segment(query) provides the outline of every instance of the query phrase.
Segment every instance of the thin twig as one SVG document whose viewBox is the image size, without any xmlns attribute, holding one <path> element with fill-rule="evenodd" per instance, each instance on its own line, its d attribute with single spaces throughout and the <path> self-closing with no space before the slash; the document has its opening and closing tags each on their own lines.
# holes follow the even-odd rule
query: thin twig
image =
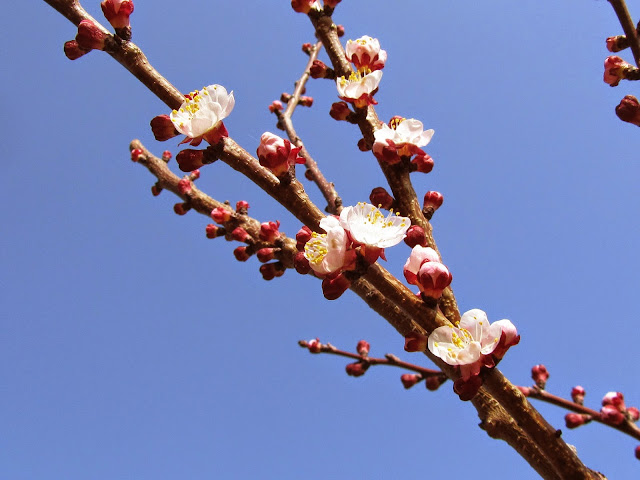
<svg viewBox="0 0 640 480">
<path fill-rule="evenodd" d="M 618 18 L 630 47 L 635 60 L 636 66 L 640 68 L 640 39 L 635 25 L 626 6 L 625 0 L 609 0 Z"/>
</svg>

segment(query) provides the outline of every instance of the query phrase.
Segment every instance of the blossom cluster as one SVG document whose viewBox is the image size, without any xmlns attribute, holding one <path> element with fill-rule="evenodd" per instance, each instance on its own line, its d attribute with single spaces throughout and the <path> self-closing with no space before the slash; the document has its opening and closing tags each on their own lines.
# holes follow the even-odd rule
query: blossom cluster
<svg viewBox="0 0 640 480">
<path fill-rule="evenodd" d="M 369 203 L 359 203 L 355 206 L 345 207 L 339 216 L 329 216 L 322 219 L 318 225 L 325 233 L 313 232 L 306 226 L 301 229 L 296 236 L 299 254 L 296 258 L 296 269 L 303 274 L 312 270 L 316 276 L 323 278 L 323 293 L 327 299 L 337 299 L 350 285 L 350 281 L 343 273 L 356 270 L 356 260 L 361 257 L 367 264 L 372 264 L 379 258 L 385 259 L 384 249 L 396 245 L 403 240 L 410 225 L 410 219 L 392 213 L 384 217 L 379 209 Z"/>
</svg>

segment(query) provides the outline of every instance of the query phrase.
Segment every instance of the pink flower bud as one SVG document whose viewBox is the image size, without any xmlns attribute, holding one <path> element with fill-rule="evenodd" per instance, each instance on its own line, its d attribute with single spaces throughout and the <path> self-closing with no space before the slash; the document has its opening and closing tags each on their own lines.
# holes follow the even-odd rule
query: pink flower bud
<svg viewBox="0 0 640 480">
<path fill-rule="evenodd" d="M 579 404 L 579 405 L 583 405 L 584 401 L 584 397 L 586 394 L 585 389 L 581 386 L 574 386 L 571 391 L 571 395 L 573 402 Z"/>
<path fill-rule="evenodd" d="M 299 252 L 303 252 L 306 244 L 312 237 L 312 232 L 310 228 L 304 225 L 296 234 L 296 240 L 297 242 L 296 247 Z"/>
<path fill-rule="evenodd" d="M 102 11 L 105 17 L 114 28 L 115 29 L 121 29 L 130 26 L 130 16 L 134 10 L 134 6 L 132 0 L 105 0 L 101 2 Z"/>
<path fill-rule="evenodd" d="M 206 237 L 210 239 L 216 238 L 220 234 L 222 229 L 219 227 L 213 224 L 208 224 L 205 229 L 206 233 Z"/>
<path fill-rule="evenodd" d="M 604 67 L 604 81 L 608 84 L 613 87 L 618 85 L 621 79 L 625 78 L 625 70 L 632 65 L 630 65 L 621 58 L 617 56 L 610 56 L 605 60 Z"/>
<path fill-rule="evenodd" d="M 408 246 L 412 248 L 418 245 L 422 246 L 426 246 L 426 236 L 423 228 L 417 225 L 412 225 L 407 231 L 404 241 Z"/>
<path fill-rule="evenodd" d="M 444 289 L 450 285 L 452 281 L 452 275 L 446 266 L 438 262 L 424 262 L 420 268 L 417 275 L 417 283 L 423 295 L 436 299 L 440 298 Z"/>
<path fill-rule="evenodd" d="M 547 381 L 549 377 L 549 373 L 544 365 L 540 364 L 532 367 L 531 374 L 532 378 L 537 386 L 542 389 L 544 389 Z"/>
<path fill-rule="evenodd" d="M 370 345 L 367 341 L 363 340 L 360 340 L 357 345 L 356 350 L 360 356 L 367 356 L 369 353 L 370 349 Z"/>
<path fill-rule="evenodd" d="M 422 154 L 415 155 L 411 161 L 411 163 L 414 167 L 417 172 L 426 173 L 431 172 L 434 166 L 434 162 L 432 158 L 427 154 L 423 152 Z"/>
<path fill-rule="evenodd" d="M 244 246 L 241 246 L 234 249 L 233 253 L 234 255 L 237 260 L 242 262 L 247 261 L 250 257 L 249 252 L 248 254 L 247 249 L 248 247 Z"/>
<path fill-rule="evenodd" d="M 311 107 L 313 104 L 313 97 L 307 96 L 301 96 L 299 99 L 298 105 L 305 107 Z"/>
<path fill-rule="evenodd" d="M 235 240 L 241 242 L 246 242 L 251 238 L 250 236 L 245 229 L 241 227 L 236 227 L 231 233 L 231 237 Z"/>
<path fill-rule="evenodd" d="M 638 408 L 634 407 L 628 407 L 626 411 L 628 417 L 630 421 L 635 422 L 637 422 L 640 418 L 640 411 Z"/>
<path fill-rule="evenodd" d="M 161 193 L 162 189 L 162 187 L 157 184 L 154 184 L 151 188 L 151 192 L 153 196 L 157 196 Z"/>
<path fill-rule="evenodd" d="M 475 396 L 479 389 L 482 385 L 482 378 L 478 375 L 473 375 L 467 379 L 461 378 L 457 379 L 454 383 L 454 392 L 459 395 L 460 400 L 465 401 L 469 401 Z"/>
<path fill-rule="evenodd" d="M 360 362 L 355 362 L 357 363 L 352 363 L 347 365 L 346 368 L 346 372 L 349 376 L 358 377 L 364 375 L 364 374 L 368 368 L 368 365 Z"/>
<path fill-rule="evenodd" d="M 172 157 L 172 153 L 168 150 L 165 150 L 162 154 L 162 160 L 166 162 L 169 162 Z"/>
<path fill-rule="evenodd" d="M 500 326 L 501 330 L 501 335 L 498 344 L 491 354 L 495 360 L 502 359 L 511 346 L 517 345 L 520 341 L 520 337 L 514 324 L 508 320 L 500 320 L 493 323 Z"/>
<path fill-rule="evenodd" d="M 402 375 L 401 376 L 401 381 L 405 389 L 408 389 L 412 387 L 422 380 L 422 376 L 418 374 L 404 374 Z"/>
<path fill-rule="evenodd" d="M 405 341 L 404 350 L 408 352 L 421 352 L 426 351 L 427 345 L 428 337 L 415 332 L 412 332 L 405 337 Z"/>
<path fill-rule="evenodd" d="M 261 263 L 265 263 L 274 259 L 275 255 L 275 249 L 273 248 L 262 248 L 262 249 L 257 250 L 256 255 L 258 259 Z"/>
<path fill-rule="evenodd" d="M 84 49 L 79 46 L 77 40 L 73 40 L 65 42 L 64 47 L 64 52 L 68 59 L 75 60 L 86 54 L 89 50 Z"/>
<path fill-rule="evenodd" d="M 289 167 L 296 164 L 304 164 L 306 160 L 298 155 L 302 147 L 296 147 L 292 148 L 290 141 L 282 138 L 269 132 L 265 132 L 261 137 L 260 145 L 257 150 L 257 155 L 262 166 L 267 168 L 275 175 L 280 177 L 288 173 Z"/>
<path fill-rule="evenodd" d="M 157 141 L 165 141 L 170 139 L 180 134 L 175 128 L 173 123 L 168 115 L 164 114 L 155 117 L 150 121 L 150 125 L 154 136 Z"/>
<path fill-rule="evenodd" d="M 630 123 L 640 127 L 640 104 L 638 100 L 635 96 L 631 95 L 627 95 L 622 99 L 620 103 L 615 110 L 616 114 L 622 121 Z"/>
<path fill-rule="evenodd" d="M 569 413 L 565 415 L 565 423 L 568 429 L 572 429 L 576 428 L 584 424 L 589 423 L 592 419 L 591 415 L 574 413 Z"/>
<path fill-rule="evenodd" d="M 310 353 L 320 353 L 322 350 L 322 344 L 320 343 L 318 338 L 314 339 L 312 339 L 307 342 L 307 347 Z"/>
<path fill-rule="evenodd" d="M 383 209 L 388 210 L 393 206 L 394 200 L 384 187 L 377 187 L 372 190 L 369 198 L 371 204 L 378 207 Z"/>
<path fill-rule="evenodd" d="M 248 211 L 249 207 L 249 203 L 247 201 L 241 200 L 236 203 L 236 213 L 246 215 Z"/>
<path fill-rule="evenodd" d="M 284 106 L 283 105 L 279 100 L 276 100 L 272 102 L 269 107 L 269 111 L 272 113 L 283 110 Z"/>
<path fill-rule="evenodd" d="M 285 268 L 281 262 L 274 262 L 270 263 L 264 264 L 260 266 L 259 270 L 263 277 L 263 279 L 268 281 L 274 279 L 272 278 L 283 276 Z"/>
<path fill-rule="evenodd" d="M 185 215 L 191 208 L 191 206 L 187 203 L 176 203 L 174 206 L 174 212 L 178 215 Z"/>
<path fill-rule="evenodd" d="M 331 117 L 336 120 L 341 121 L 347 120 L 348 117 L 353 113 L 346 102 L 341 101 L 333 103 L 329 112 Z"/>
<path fill-rule="evenodd" d="M 443 203 L 444 199 L 443 195 L 439 192 L 435 191 L 428 191 L 424 197 L 423 210 L 428 208 L 434 211 L 441 207 Z"/>
<path fill-rule="evenodd" d="M 281 235 L 279 231 L 280 222 L 278 221 L 275 222 L 271 221 L 269 222 L 261 223 L 259 236 L 260 240 L 267 242 L 273 243 Z"/>
<path fill-rule="evenodd" d="M 331 278 L 328 277 L 323 279 L 322 284 L 322 288 L 324 297 L 328 300 L 337 300 L 351 285 L 351 283 L 344 275 L 340 274 L 335 277 Z"/>
<path fill-rule="evenodd" d="M 138 162 L 139 159 L 142 154 L 143 156 L 143 152 L 141 149 L 137 148 L 131 151 L 131 160 L 134 162 Z"/>
<path fill-rule="evenodd" d="M 602 400 L 602 405 L 604 406 L 609 405 L 613 406 L 623 413 L 626 410 L 623 393 L 619 392 L 612 392 L 607 393 Z"/>
<path fill-rule="evenodd" d="M 313 47 L 313 45 L 312 44 L 307 42 L 308 43 L 303 43 L 301 49 L 302 47 L 302 51 L 308 55 L 311 54 Z"/>
<path fill-rule="evenodd" d="M 191 192 L 192 188 L 192 184 L 190 179 L 187 177 L 181 179 L 178 183 L 178 190 L 181 195 L 185 195 Z"/>
<path fill-rule="evenodd" d="M 184 172 L 190 172 L 199 168 L 204 165 L 204 150 L 186 149 L 179 152 L 176 156 L 176 160 L 178 163 L 180 170 Z"/>
<path fill-rule="evenodd" d="M 90 20 L 82 20 L 78 26 L 78 33 L 75 39 L 79 47 L 88 51 L 93 49 L 102 50 L 104 49 L 107 34 L 98 26 Z"/>
<path fill-rule="evenodd" d="M 308 274 L 311 270 L 311 268 L 308 260 L 305 256 L 303 250 L 296 253 L 294 260 L 294 267 L 297 272 L 304 275 Z"/>
<path fill-rule="evenodd" d="M 325 78 L 328 69 L 327 65 L 323 62 L 319 60 L 314 60 L 311 66 L 309 71 L 312 78 L 316 79 L 321 78 Z"/>
<path fill-rule="evenodd" d="M 615 53 L 630 47 L 625 35 L 617 35 L 619 36 L 614 36 L 606 38 L 606 47 L 608 51 Z"/>
<path fill-rule="evenodd" d="M 318 4 L 317 0 L 292 0 L 291 5 L 294 11 L 307 14 L 312 8 L 319 8 L 319 4 Z"/>
<path fill-rule="evenodd" d="M 601 408 L 600 412 L 601 416 L 603 422 L 613 425 L 618 425 L 622 424 L 625 420 L 625 416 L 618 408 L 613 405 L 606 405 Z"/>
<path fill-rule="evenodd" d="M 434 375 L 428 376 L 425 380 L 425 385 L 428 390 L 432 391 L 436 391 L 448 378 L 443 374 L 439 375 Z"/>
<path fill-rule="evenodd" d="M 212 210 L 211 215 L 212 219 L 218 224 L 222 224 L 230 220 L 233 213 L 226 208 L 222 207 L 217 207 Z"/>
</svg>

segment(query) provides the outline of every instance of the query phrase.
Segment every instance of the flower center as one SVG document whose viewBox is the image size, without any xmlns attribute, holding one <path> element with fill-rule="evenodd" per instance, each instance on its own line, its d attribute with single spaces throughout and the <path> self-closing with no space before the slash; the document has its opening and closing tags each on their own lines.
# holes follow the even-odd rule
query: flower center
<svg viewBox="0 0 640 480">
<path fill-rule="evenodd" d="M 324 258 L 328 252 L 326 241 L 327 234 L 319 234 L 313 231 L 312 238 L 306 243 L 304 248 L 305 252 L 305 257 L 312 263 L 316 265 L 322 262 Z"/>
<path fill-rule="evenodd" d="M 185 95 L 185 101 L 179 110 L 180 113 L 184 113 L 188 114 L 191 120 L 200 109 L 200 103 L 204 96 L 210 95 L 205 86 L 201 91 L 196 90 Z M 175 110 L 173 110 L 174 115 L 179 112 Z"/>
</svg>

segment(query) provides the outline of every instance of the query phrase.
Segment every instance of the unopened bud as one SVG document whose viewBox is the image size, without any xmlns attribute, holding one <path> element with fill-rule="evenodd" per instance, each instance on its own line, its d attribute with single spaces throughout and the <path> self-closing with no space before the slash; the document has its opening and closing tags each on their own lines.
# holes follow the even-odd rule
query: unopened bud
<svg viewBox="0 0 640 480">
<path fill-rule="evenodd" d="M 638 100 L 635 96 L 631 95 L 627 95 L 622 99 L 620 103 L 615 110 L 616 114 L 622 121 L 630 123 L 640 127 L 640 104 Z"/>
<path fill-rule="evenodd" d="M 430 220 L 437 209 L 438 209 L 442 206 L 444 199 L 443 195 L 439 192 L 435 191 L 428 191 L 424 197 L 423 209 L 423 213 L 428 220 Z"/>
<path fill-rule="evenodd" d="M 281 102 L 286 103 L 288 103 L 292 96 L 291 94 L 284 92 L 283 91 L 280 98 Z"/>
<path fill-rule="evenodd" d="M 337 25 L 336 30 L 337 35 L 339 38 L 345 35 L 345 27 L 342 25 Z"/>
<path fill-rule="evenodd" d="M 247 261 L 250 257 L 249 253 L 247 251 L 248 247 L 244 246 L 241 246 L 234 249 L 233 253 L 235 257 L 237 260 L 242 262 Z"/>
<path fill-rule="evenodd" d="M 547 381 L 549 377 L 549 374 L 545 366 L 541 364 L 532 367 L 531 374 L 532 378 L 537 386 L 541 389 L 544 389 Z"/>
<path fill-rule="evenodd" d="M 200 178 L 200 171 L 201 170 L 197 169 L 193 171 L 192 171 L 188 177 L 192 182 Z"/>
<path fill-rule="evenodd" d="M 294 267 L 297 272 L 301 274 L 305 275 L 309 273 L 311 269 L 308 259 L 305 257 L 304 252 L 297 252 L 294 258 Z"/>
<path fill-rule="evenodd" d="M 357 146 L 359 150 L 365 152 L 371 150 L 366 141 L 364 138 L 362 138 L 357 142 Z"/>
<path fill-rule="evenodd" d="M 360 340 L 357 345 L 356 350 L 360 356 L 367 356 L 369 353 L 370 349 L 370 345 L 367 341 L 363 340 Z"/>
<path fill-rule="evenodd" d="M 323 279 L 322 284 L 322 288 L 324 297 L 328 300 L 337 300 L 351 285 L 351 283 L 344 275 L 340 274 L 333 278 L 327 278 Z"/>
<path fill-rule="evenodd" d="M 190 179 L 187 177 L 181 179 L 178 183 L 178 190 L 181 195 L 186 195 L 191 192 L 192 188 L 192 184 Z"/>
<path fill-rule="evenodd" d="M 79 46 L 78 42 L 75 40 L 71 40 L 64 43 L 64 52 L 67 58 L 71 60 L 75 60 L 86 54 L 90 50 L 87 50 Z"/>
<path fill-rule="evenodd" d="M 185 215 L 191 208 L 191 207 L 188 203 L 184 202 L 185 203 L 176 203 L 173 208 L 175 213 L 178 215 Z"/>
<path fill-rule="evenodd" d="M 312 232 L 310 228 L 304 225 L 296 234 L 296 240 L 297 242 L 296 247 L 299 252 L 304 252 L 304 247 L 308 241 L 312 238 Z"/>
<path fill-rule="evenodd" d="M 258 259 L 261 263 L 265 263 L 274 259 L 275 255 L 275 249 L 273 248 L 262 248 L 262 249 L 257 250 L 256 255 Z"/>
<path fill-rule="evenodd" d="M 162 154 L 162 160 L 166 162 L 169 162 L 172 157 L 172 153 L 168 150 L 164 150 Z"/>
<path fill-rule="evenodd" d="M 250 236 L 245 229 L 241 227 L 236 227 L 231 233 L 231 237 L 235 240 L 241 242 L 246 242 L 251 238 Z"/>
<path fill-rule="evenodd" d="M 164 189 L 157 183 L 151 186 L 151 192 L 153 196 L 158 196 L 161 192 Z"/>
<path fill-rule="evenodd" d="M 640 459 L 640 445 L 635 448 L 635 456 L 639 461 Z"/>
<path fill-rule="evenodd" d="M 638 408 L 634 407 L 628 407 L 626 411 L 628 417 L 630 421 L 635 422 L 637 422 L 640 418 L 640 411 Z"/>
<path fill-rule="evenodd" d="M 412 332 L 405 337 L 405 343 L 404 350 L 408 352 L 421 352 L 426 350 L 428 337 L 415 332 Z"/>
<path fill-rule="evenodd" d="M 614 36 L 606 38 L 606 47 L 609 52 L 615 53 L 625 49 L 629 47 L 629 44 L 625 35 L 619 35 L 618 36 Z"/>
<path fill-rule="evenodd" d="M 236 213 L 246 215 L 248 211 L 249 207 L 249 203 L 247 201 L 241 200 L 236 203 Z"/>
<path fill-rule="evenodd" d="M 213 220 L 218 224 L 222 224 L 230 220 L 232 213 L 227 208 L 221 207 L 217 207 L 212 210 L 210 215 Z"/>
<path fill-rule="evenodd" d="M 584 388 L 581 386 L 574 386 L 571 391 L 571 395 L 573 402 L 579 404 L 579 405 L 583 405 L 584 401 L 584 397 L 586 393 Z"/>
<path fill-rule="evenodd" d="M 272 113 L 283 110 L 284 107 L 281 101 L 275 100 L 269 106 L 269 111 Z"/>
<path fill-rule="evenodd" d="M 207 238 L 212 239 L 217 237 L 225 231 L 221 228 L 214 224 L 208 224 L 205 229 Z"/>
<path fill-rule="evenodd" d="M 402 375 L 401 376 L 401 381 L 405 389 L 408 389 L 412 387 L 422 380 L 422 376 L 418 374 L 404 374 Z"/>
<path fill-rule="evenodd" d="M 617 392 L 612 391 L 607 393 L 602 400 L 602 406 L 610 405 L 622 412 L 626 410 L 623 393 Z"/>
<path fill-rule="evenodd" d="M 443 374 L 438 375 L 434 375 L 428 376 L 425 380 L 425 385 L 428 390 L 433 391 L 437 390 L 448 378 Z"/>
<path fill-rule="evenodd" d="M 307 347 L 310 353 L 320 353 L 322 350 L 322 345 L 317 337 L 316 339 L 312 339 L 307 342 Z"/>
<path fill-rule="evenodd" d="M 313 104 L 313 97 L 307 96 L 302 96 L 299 98 L 298 105 L 306 107 L 311 107 Z"/>
<path fill-rule="evenodd" d="M 425 247 L 427 242 L 425 233 L 423 228 L 417 225 L 412 225 L 407 231 L 404 241 L 411 249 L 418 245 Z"/>
<path fill-rule="evenodd" d="M 137 148 L 134 148 L 136 149 L 131 150 L 131 160 L 134 162 L 138 162 L 139 159 L 142 154 L 143 156 L 143 152 L 141 149 Z"/>
<path fill-rule="evenodd" d="M 85 19 L 78 24 L 78 32 L 75 39 L 78 45 L 85 50 L 93 50 L 91 49 L 103 50 L 105 45 L 105 41 L 108 35 L 97 25 L 93 21 Z"/>
<path fill-rule="evenodd" d="M 346 366 L 346 372 L 349 376 L 358 377 L 364 375 L 369 366 L 370 365 L 360 362 L 352 363 Z"/>
<path fill-rule="evenodd" d="M 270 263 L 264 264 L 260 266 L 259 270 L 263 277 L 263 279 L 268 281 L 274 279 L 272 278 L 283 276 L 285 269 L 281 262 L 274 262 Z"/>
<path fill-rule="evenodd" d="M 311 66 L 309 71 L 312 78 L 316 79 L 320 78 L 324 78 L 328 70 L 328 66 L 320 60 L 314 60 Z"/>
<path fill-rule="evenodd" d="M 317 0 L 291 0 L 291 5 L 294 11 L 307 14 L 311 9 L 319 6 Z"/>
<path fill-rule="evenodd" d="M 330 116 L 334 119 L 340 121 L 345 121 L 353 113 L 346 102 L 340 101 L 341 102 L 336 102 L 332 104 L 330 111 Z"/>
<path fill-rule="evenodd" d="M 280 237 L 281 233 L 279 231 L 280 222 L 278 221 L 275 222 L 271 221 L 269 222 L 265 222 L 261 224 L 260 229 L 259 236 L 260 240 L 267 242 L 273 243 L 276 239 Z"/>
<path fill-rule="evenodd" d="M 572 429 L 576 428 L 584 424 L 589 423 L 592 419 L 591 415 L 574 413 L 569 413 L 565 415 L 565 423 L 568 429 Z"/>
<path fill-rule="evenodd" d="M 176 160 L 178 163 L 180 170 L 184 172 L 190 172 L 199 168 L 204 165 L 204 150 L 186 149 L 179 152 L 176 156 Z"/>
<path fill-rule="evenodd" d="M 313 45 L 312 44 L 307 42 L 302 44 L 302 51 L 308 55 L 310 55 L 313 49 Z"/>
<path fill-rule="evenodd" d="M 132 0 L 105 0 L 101 2 L 102 11 L 105 17 L 116 30 L 122 29 L 130 26 L 130 16 L 134 10 L 134 5 Z"/>
<path fill-rule="evenodd" d="M 415 155 L 411 161 L 411 164 L 415 170 L 415 171 L 423 173 L 427 173 L 431 172 L 434 166 L 434 161 L 429 155 L 425 153 L 426 154 L 421 154 Z"/>
<path fill-rule="evenodd" d="M 394 203 L 394 199 L 387 191 L 384 187 L 375 187 L 371 192 L 369 199 L 371 204 L 380 208 L 387 210 L 391 209 Z"/>
<path fill-rule="evenodd" d="M 165 114 L 154 117 L 150 122 L 150 125 L 154 136 L 157 141 L 165 141 L 170 139 L 180 134 L 179 133 L 168 115 Z"/>
<path fill-rule="evenodd" d="M 613 405 L 606 405 L 601 408 L 600 412 L 601 416 L 603 422 L 613 425 L 618 425 L 622 424 L 625 420 L 625 415 L 617 408 Z"/>
</svg>

